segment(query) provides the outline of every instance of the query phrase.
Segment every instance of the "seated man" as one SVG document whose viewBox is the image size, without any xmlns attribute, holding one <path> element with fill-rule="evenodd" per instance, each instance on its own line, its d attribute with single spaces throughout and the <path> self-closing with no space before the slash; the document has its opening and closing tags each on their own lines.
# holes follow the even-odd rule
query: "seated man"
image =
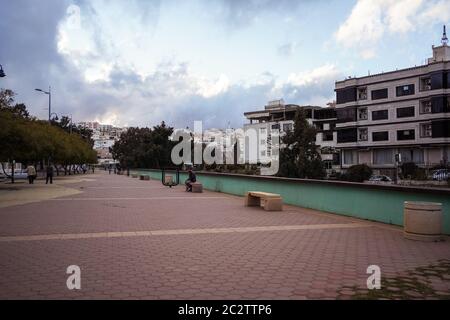
<svg viewBox="0 0 450 320">
<path fill-rule="evenodd" d="M 186 187 L 186 191 L 188 192 L 192 192 L 192 183 L 195 183 L 196 181 L 196 176 L 192 169 L 189 169 L 188 171 L 189 177 L 185 182 Z"/>
</svg>

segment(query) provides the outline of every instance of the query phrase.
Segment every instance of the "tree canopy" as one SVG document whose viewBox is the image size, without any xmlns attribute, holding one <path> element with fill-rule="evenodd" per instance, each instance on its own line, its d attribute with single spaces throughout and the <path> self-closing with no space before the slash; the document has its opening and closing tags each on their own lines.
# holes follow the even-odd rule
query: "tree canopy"
<svg viewBox="0 0 450 320">
<path fill-rule="evenodd" d="M 175 143 L 169 139 L 173 132 L 173 128 L 168 126 L 164 122 L 152 128 L 147 128 L 130 127 L 127 131 L 122 133 L 119 140 L 115 143 L 111 149 L 114 159 L 118 160 L 122 166 L 126 167 L 141 168 L 160 168 L 174 165 L 171 163 L 171 151 Z"/>
<path fill-rule="evenodd" d="M 318 147 L 315 143 L 316 139 L 316 129 L 307 122 L 305 111 L 302 109 L 298 109 L 295 115 L 293 129 L 293 130 L 286 132 L 285 136 L 282 137 L 282 143 L 283 145 L 280 151 L 280 163 L 279 176 L 298 178 L 306 178 L 319 179 L 324 177 L 325 173 Z"/>
<path fill-rule="evenodd" d="M 9 162 L 13 160 L 17 162 L 27 163 L 43 161 L 50 161 L 55 164 L 67 165 L 71 164 L 92 163 L 97 163 L 96 154 L 90 143 L 91 138 L 88 132 L 84 132 L 74 131 L 71 135 L 68 131 L 61 127 L 61 123 L 44 121 L 31 117 L 24 104 L 16 104 L 14 101 L 14 93 L 10 90 L 0 90 L 0 162 Z"/>
</svg>

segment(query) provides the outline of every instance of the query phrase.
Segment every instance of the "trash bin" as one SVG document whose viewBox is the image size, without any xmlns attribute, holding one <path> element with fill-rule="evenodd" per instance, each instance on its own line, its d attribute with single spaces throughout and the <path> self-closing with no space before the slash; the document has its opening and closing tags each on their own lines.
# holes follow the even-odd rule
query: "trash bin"
<svg viewBox="0 0 450 320">
<path fill-rule="evenodd" d="M 422 202 L 418 202 L 404 201 L 404 237 L 411 240 L 428 241 L 438 241 L 442 240 L 442 203 Z"/>
</svg>

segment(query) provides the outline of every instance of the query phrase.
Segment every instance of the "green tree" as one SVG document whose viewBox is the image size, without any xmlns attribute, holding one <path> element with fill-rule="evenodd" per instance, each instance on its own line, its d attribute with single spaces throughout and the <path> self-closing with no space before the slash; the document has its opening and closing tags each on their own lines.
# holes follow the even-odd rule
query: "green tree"
<svg viewBox="0 0 450 320">
<path fill-rule="evenodd" d="M 38 120 L 30 116 L 24 104 L 14 104 L 14 93 L 10 90 L 0 90 L 0 163 L 14 161 L 24 163 L 52 162 L 54 164 L 67 165 L 72 164 L 97 163 L 96 154 L 91 144 L 86 141 L 82 135 L 69 133 L 59 126 L 51 124 L 47 121 Z"/>
<path fill-rule="evenodd" d="M 302 109 L 298 109 L 295 115 L 293 129 L 293 130 L 287 132 L 281 139 L 282 144 L 280 152 L 280 163 L 279 176 L 298 178 L 306 178 L 319 179 L 324 177 L 325 173 L 318 147 L 315 143 L 316 139 L 316 129 L 307 123 L 305 111 Z"/>
<path fill-rule="evenodd" d="M 169 127 L 163 122 L 161 124 L 156 126 L 152 129 L 148 128 L 143 128 L 131 127 L 126 132 L 122 133 L 119 140 L 115 143 L 111 149 L 114 159 L 118 160 L 122 166 L 127 168 L 131 167 L 138 168 L 159 168 L 172 165 L 170 157 L 172 148 L 174 144 L 169 138 L 173 132 L 173 128 Z"/>
</svg>

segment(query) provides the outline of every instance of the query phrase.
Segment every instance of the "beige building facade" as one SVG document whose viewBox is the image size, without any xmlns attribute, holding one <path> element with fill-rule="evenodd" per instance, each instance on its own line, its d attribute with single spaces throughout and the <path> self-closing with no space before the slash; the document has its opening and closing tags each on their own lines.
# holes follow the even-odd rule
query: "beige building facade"
<svg viewBox="0 0 450 320">
<path fill-rule="evenodd" d="M 336 82 L 336 107 L 337 119 L 336 128 L 337 132 L 336 147 L 341 150 L 341 168 L 345 169 L 356 164 L 366 164 L 383 174 L 393 175 L 397 164 L 395 155 L 400 154 L 401 163 L 408 162 L 413 162 L 420 166 L 430 167 L 447 164 L 450 156 L 450 49 L 443 35 L 442 46 L 432 47 L 433 55 L 425 65 L 389 72 L 357 78 L 350 78 Z"/>
</svg>

